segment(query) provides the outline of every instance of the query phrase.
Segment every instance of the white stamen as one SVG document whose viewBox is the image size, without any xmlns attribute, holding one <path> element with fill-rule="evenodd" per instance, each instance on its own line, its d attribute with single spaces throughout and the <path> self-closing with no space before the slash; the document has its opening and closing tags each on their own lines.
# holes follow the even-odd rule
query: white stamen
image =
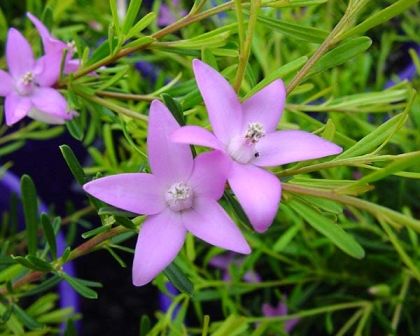
<svg viewBox="0 0 420 336">
<path fill-rule="evenodd" d="M 77 52 L 77 49 L 75 41 L 69 41 L 68 43 L 67 41 L 66 47 L 67 45 L 67 49 L 69 53 L 73 53 L 72 54 Z"/>
<path fill-rule="evenodd" d="M 33 83 L 34 79 L 33 73 L 32 72 L 28 72 L 24 74 L 21 79 L 23 85 L 27 86 Z"/>
<path fill-rule="evenodd" d="M 172 185 L 167 191 L 165 197 L 167 203 L 170 209 L 177 212 L 191 208 L 193 203 L 193 192 L 191 187 L 187 184 L 183 182 L 179 182 Z"/>
<path fill-rule="evenodd" d="M 265 130 L 262 124 L 258 122 L 252 122 L 248 124 L 247 133 L 246 131 L 245 137 L 248 141 L 255 144 L 256 143 L 263 137 L 265 136 Z"/>
<path fill-rule="evenodd" d="M 232 139 L 227 148 L 227 150 L 233 159 L 239 163 L 246 164 L 250 162 L 259 156 L 259 154 L 256 150 L 256 145 L 259 141 L 259 140 L 265 136 L 265 130 L 262 124 L 258 122 L 252 122 L 248 124 L 246 131 L 244 135 L 238 136 Z"/>
</svg>

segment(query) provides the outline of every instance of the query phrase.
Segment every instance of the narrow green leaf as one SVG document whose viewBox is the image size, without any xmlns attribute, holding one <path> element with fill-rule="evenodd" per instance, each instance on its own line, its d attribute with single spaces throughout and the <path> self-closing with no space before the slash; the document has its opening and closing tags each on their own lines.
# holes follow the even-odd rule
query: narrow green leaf
<svg viewBox="0 0 420 336">
<path fill-rule="evenodd" d="M 127 34 L 132 27 L 137 17 L 140 8 L 142 3 L 142 0 L 130 0 L 129 6 L 127 10 L 126 16 L 124 21 L 122 30 L 124 34 Z"/>
<path fill-rule="evenodd" d="M 36 269 L 40 271 L 47 272 L 53 270 L 53 268 L 51 264 L 37 257 L 32 255 L 29 255 L 25 257 Z"/>
<path fill-rule="evenodd" d="M 13 311 L 15 315 L 25 326 L 31 330 L 42 328 L 42 324 L 39 323 L 16 304 L 14 304 L 13 307 Z"/>
<path fill-rule="evenodd" d="M 140 331 L 139 336 L 145 335 L 149 335 L 148 334 L 151 329 L 151 322 L 149 316 L 145 315 L 142 315 L 140 321 Z"/>
<path fill-rule="evenodd" d="M 127 38 L 130 38 L 138 34 L 151 24 L 155 19 L 156 17 L 156 13 L 152 12 L 151 12 L 147 14 L 132 27 L 127 34 Z"/>
<path fill-rule="evenodd" d="M 29 254 L 34 255 L 36 254 L 37 246 L 38 214 L 38 203 L 36 191 L 35 186 L 31 178 L 27 175 L 23 175 L 21 179 L 21 190 L 23 207 L 25 220 L 26 230 L 26 235 L 28 246 L 28 250 Z"/>
<path fill-rule="evenodd" d="M 289 206 L 300 216 L 315 229 L 325 236 L 339 248 L 344 252 L 353 257 L 359 259 L 364 257 L 365 253 L 362 247 L 352 236 L 347 233 L 338 225 L 312 208 L 294 199 L 288 202 L 287 205 Z"/>
<path fill-rule="evenodd" d="M 246 318 L 242 316 L 230 315 L 214 333 L 212 333 L 212 336 L 221 336 L 230 335 L 228 336 L 244 335 L 246 331 L 248 328 L 248 324 Z"/>
<path fill-rule="evenodd" d="M 71 148 L 67 145 L 62 145 L 59 147 L 65 160 L 73 175 L 78 182 L 79 184 L 83 185 L 86 181 L 86 177 L 83 170 L 74 153 Z"/>
<path fill-rule="evenodd" d="M 137 229 L 137 228 L 132 221 L 125 217 L 114 216 L 115 219 L 117 223 L 129 229 L 133 230 Z"/>
<path fill-rule="evenodd" d="M 367 135 L 351 147 L 333 159 L 335 160 L 354 157 L 369 153 L 372 151 L 385 141 L 395 130 L 407 117 L 404 113 L 401 113 L 388 120 L 388 121 L 381 125 L 372 132 Z"/>
<path fill-rule="evenodd" d="M 80 124 L 79 118 L 73 118 L 73 119 L 66 122 L 66 125 L 67 129 L 72 137 L 79 141 L 80 141 L 83 139 L 84 135 L 81 127 Z"/>
<path fill-rule="evenodd" d="M 110 215 L 122 217 L 134 217 L 138 215 L 127 211 L 121 210 L 111 207 L 101 207 L 98 211 L 98 215 Z"/>
<path fill-rule="evenodd" d="M 57 259 L 57 248 L 54 230 L 50 219 L 48 215 L 42 212 L 41 217 L 41 222 L 45 236 L 47 242 L 53 259 Z"/>
<path fill-rule="evenodd" d="M 287 246 L 293 239 L 298 233 L 300 229 L 300 225 L 294 225 L 288 229 L 285 233 L 283 233 L 273 246 L 273 250 L 276 252 L 280 252 L 284 250 Z"/>
<path fill-rule="evenodd" d="M 70 276 L 65 273 L 59 273 L 59 276 L 63 278 L 66 281 L 81 295 L 86 298 L 91 299 L 97 299 L 98 297 L 98 293 L 87 286 L 81 281 L 80 282 L 81 279 L 74 278 Z"/>
<path fill-rule="evenodd" d="M 344 39 L 350 36 L 363 33 L 376 26 L 388 21 L 395 16 L 400 14 L 410 7 L 415 5 L 420 0 L 400 0 L 395 2 L 391 5 L 382 10 L 375 13 L 366 19 L 358 25 L 344 32 L 343 34 L 339 35 L 339 39 Z"/>
<path fill-rule="evenodd" d="M 275 31 L 281 32 L 281 33 L 294 39 L 302 40 L 307 42 L 320 44 L 325 40 L 328 35 L 328 31 L 322 30 L 317 28 L 289 23 L 281 20 L 278 20 L 263 16 L 258 16 L 258 21 L 267 27 Z"/>
<path fill-rule="evenodd" d="M 370 38 L 365 36 L 363 37 L 359 37 L 342 43 L 322 56 L 312 69 L 308 75 L 309 76 L 329 69 L 337 66 L 344 63 L 360 54 L 364 52 L 371 46 L 372 42 Z"/>
<path fill-rule="evenodd" d="M 183 112 L 180 103 L 169 95 L 170 94 L 163 93 L 161 96 L 165 104 L 171 112 L 180 125 L 183 126 L 185 125 L 185 120 Z"/>
<path fill-rule="evenodd" d="M 165 275 L 178 290 L 191 296 L 192 295 L 194 290 L 193 283 L 189 280 L 181 269 L 173 262 L 163 271 Z"/>
</svg>

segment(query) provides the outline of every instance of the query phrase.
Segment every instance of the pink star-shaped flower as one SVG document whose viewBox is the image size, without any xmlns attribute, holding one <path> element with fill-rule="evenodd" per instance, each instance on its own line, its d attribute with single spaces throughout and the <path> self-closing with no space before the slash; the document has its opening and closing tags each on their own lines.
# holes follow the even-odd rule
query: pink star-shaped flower
<svg viewBox="0 0 420 336">
<path fill-rule="evenodd" d="M 285 103 L 286 92 L 282 80 L 276 80 L 246 100 L 241 104 L 234 90 L 222 75 L 208 65 L 198 60 L 193 60 L 193 67 L 198 87 L 204 100 L 214 134 L 198 126 L 186 126 L 173 133 L 172 138 L 176 142 L 210 147 L 222 151 L 230 159 L 231 167 L 228 182 L 243 208 L 255 230 L 259 232 L 265 231 L 271 224 L 276 214 L 281 196 L 281 184 L 277 177 L 260 167 L 275 166 L 299 161 L 319 158 L 340 153 L 342 149 L 338 146 L 322 138 L 307 132 L 295 130 L 276 131 Z"/>
<path fill-rule="evenodd" d="M 0 69 L 0 96 L 5 96 L 5 109 L 6 125 L 12 125 L 16 123 L 26 116 L 51 124 L 61 124 L 70 119 L 74 116 L 74 112 L 69 112 L 66 100 L 59 92 L 51 87 L 58 80 L 61 58 L 56 54 L 47 54 L 35 61 L 33 53 L 30 45 L 20 32 L 13 28 L 11 28 L 8 33 L 6 48 L 6 56 L 9 72 L 8 73 Z"/>
<path fill-rule="evenodd" d="M 193 159 L 189 145 L 177 144 L 170 140 L 170 135 L 180 127 L 166 107 L 158 101 L 153 101 L 150 110 L 147 142 L 149 162 L 152 173 L 131 173 L 114 175 L 95 180 L 84 185 L 85 191 L 97 198 L 116 207 L 136 213 L 148 215 L 140 230 L 135 251 L 133 266 L 133 285 L 140 286 L 146 284 L 171 263 L 183 245 L 187 231 L 210 244 L 233 251 L 246 254 L 250 253 L 250 248 L 242 234 L 217 201 L 222 197 L 226 181 L 227 161 L 221 152 L 215 151 L 202 154 Z"/>
</svg>

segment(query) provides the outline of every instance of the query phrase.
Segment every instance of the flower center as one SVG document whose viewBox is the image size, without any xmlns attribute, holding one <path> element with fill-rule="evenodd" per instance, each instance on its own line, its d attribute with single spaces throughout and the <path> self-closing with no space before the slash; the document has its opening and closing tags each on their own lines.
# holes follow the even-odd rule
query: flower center
<svg viewBox="0 0 420 336">
<path fill-rule="evenodd" d="M 256 143 L 263 137 L 265 136 L 265 132 L 264 128 L 262 124 L 258 122 L 252 122 L 248 124 L 248 126 L 247 131 L 245 135 L 245 139 L 251 143 L 255 144 Z"/>
<path fill-rule="evenodd" d="M 254 159 L 260 155 L 256 150 L 256 145 L 261 138 L 265 136 L 265 130 L 262 124 L 258 122 L 252 122 L 248 124 L 245 134 L 232 139 L 228 146 L 227 150 L 232 158 L 239 163 L 246 164 L 250 162 Z"/>
<path fill-rule="evenodd" d="M 31 72 L 27 72 L 18 80 L 17 87 L 17 91 L 18 91 L 20 95 L 29 95 L 33 91 L 35 84 L 35 78 L 33 73 Z"/>
<path fill-rule="evenodd" d="M 182 211 L 191 208 L 193 203 L 193 191 L 191 187 L 187 184 L 183 182 L 179 182 L 172 185 L 167 191 L 165 197 L 167 203 L 170 209 L 176 212 Z"/>
<path fill-rule="evenodd" d="M 75 42 L 76 41 L 69 41 L 69 43 L 68 41 L 66 45 L 68 52 L 68 53 L 73 54 L 77 52 L 77 48 Z"/>
</svg>

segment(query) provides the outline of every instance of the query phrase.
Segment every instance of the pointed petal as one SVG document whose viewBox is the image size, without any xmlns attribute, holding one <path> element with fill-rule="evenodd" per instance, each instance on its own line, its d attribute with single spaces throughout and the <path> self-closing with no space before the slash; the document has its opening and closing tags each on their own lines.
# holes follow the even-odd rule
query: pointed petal
<svg viewBox="0 0 420 336">
<path fill-rule="evenodd" d="M 277 177 L 265 170 L 251 165 L 242 165 L 232 161 L 231 174 L 227 180 L 254 228 L 258 232 L 265 232 L 272 223 L 277 211 L 279 205 L 281 193 L 281 187 L 280 182 Z"/>
<path fill-rule="evenodd" d="M 275 130 L 279 122 L 284 108 L 286 96 L 286 90 L 283 81 L 279 80 L 276 80 L 246 100 L 242 105 L 244 113 L 244 128 L 251 122 L 258 122 L 262 123 L 267 133 L 271 132 Z"/>
<path fill-rule="evenodd" d="M 31 101 L 28 97 L 20 97 L 17 93 L 11 92 L 5 99 L 5 109 L 6 125 L 10 126 L 16 123 L 25 117 L 28 113 L 32 106 Z"/>
<path fill-rule="evenodd" d="M 28 72 L 33 70 L 35 62 L 31 46 L 24 37 L 18 30 L 13 28 L 9 29 L 6 46 L 6 54 L 7 62 L 10 74 L 16 79 L 19 79 L 23 75 Z"/>
<path fill-rule="evenodd" d="M 174 132 L 171 136 L 171 140 L 178 143 L 197 145 L 207 147 L 223 150 L 223 145 L 212 133 L 201 127 L 197 126 L 184 126 Z"/>
<path fill-rule="evenodd" d="M 152 102 L 150 110 L 147 142 L 150 166 L 153 173 L 167 184 L 183 181 L 187 181 L 192 172 L 193 160 L 191 150 L 188 145 L 181 144 L 177 144 L 171 141 L 170 137 L 174 131 L 180 128 L 180 127 L 166 106 L 156 100 Z"/>
<path fill-rule="evenodd" d="M 262 306 L 262 310 L 263 316 L 269 317 L 273 317 L 278 316 L 277 311 L 277 310 L 270 305 L 271 304 L 265 303 Z"/>
<path fill-rule="evenodd" d="M 135 250 L 132 273 L 132 281 L 135 286 L 141 286 L 147 284 L 170 264 L 174 259 L 182 247 L 185 239 L 186 230 L 182 224 L 180 214 L 167 210 L 159 214 L 148 217 L 142 226 L 139 234 Z"/>
<path fill-rule="evenodd" d="M 64 42 L 57 39 L 52 36 L 44 24 L 36 17 L 32 14 L 28 12 L 27 16 L 31 21 L 37 29 L 42 41 L 45 53 L 47 54 L 53 52 L 53 53 L 59 51 L 62 53 L 63 49 L 66 48 L 66 44 Z"/>
<path fill-rule="evenodd" d="M 227 80 L 223 76 L 210 66 L 196 59 L 193 62 L 193 69 L 197 83 L 207 109 L 211 125 L 215 134 L 224 144 L 228 144 L 229 140 L 240 132 L 242 127 L 242 108 L 235 92 Z"/>
<path fill-rule="evenodd" d="M 248 254 L 252 251 L 241 232 L 224 210 L 216 201 L 205 197 L 198 197 L 194 199 L 194 206 L 191 210 L 182 212 L 182 220 L 185 227 L 196 236 L 210 244 L 239 253 Z"/>
<path fill-rule="evenodd" d="M 268 134 L 259 141 L 256 148 L 260 156 L 254 160 L 253 163 L 259 166 L 275 166 L 294 162 L 320 158 L 341 153 L 342 148 L 320 137 L 305 131 L 295 130 L 289 130 L 285 131 L 281 131 Z"/>
<path fill-rule="evenodd" d="M 32 95 L 31 98 L 34 108 L 28 115 L 34 119 L 42 121 L 53 124 L 61 124 L 73 117 L 73 115 L 68 112 L 68 108 L 67 103 L 64 97 L 56 90 L 51 88 L 44 87 L 42 88 L 37 88 Z"/>
<path fill-rule="evenodd" d="M 52 86 L 59 80 L 60 73 L 62 54 L 61 52 L 55 52 L 53 53 L 49 53 L 43 56 L 37 60 L 35 68 L 37 73 L 36 79 L 37 83 L 41 86 L 48 87 Z"/>
<path fill-rule="evenodd" d="M 2 70 L 0 70 L 0 96 L 6 96 L 12 91 L 14 87 L 13 85 L 13 81 L 10 75 L 6 72 Z"/>
<path fill-rule="evenodd" d="M 94 180 L 88 183 L 83 186 L 84 190 L 91 195 L 111 205 L 134 213 L 151 215 L 159 213 L 166 208 L 163 190 L 157 178 L 153 174 L 135 173 L 124 173 L 105 177 Z"/>
<path fill-rule="evenodd" d="M 205 196 L 215 200 L 217 200 L 221 198 L 223 194 L 226 181 L 229 172 L 231 161 L 221 151 L 214 151 L 201 154 L 194 159 L 194 166 L 192 174 L 188 183 L 192 186 L 195 195 Z"/>
</svg>

